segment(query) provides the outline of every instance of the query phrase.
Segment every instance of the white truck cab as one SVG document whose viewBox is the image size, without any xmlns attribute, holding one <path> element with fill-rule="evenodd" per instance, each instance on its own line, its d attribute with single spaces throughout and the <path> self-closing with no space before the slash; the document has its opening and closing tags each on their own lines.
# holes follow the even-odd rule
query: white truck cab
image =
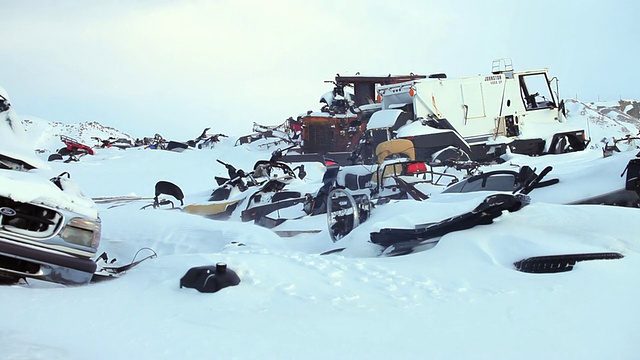
<svg viewBox="0 0 640 360">
<path fill-rule="evenodd" d="M 484 158 L 487 152 L 498 143 L 508 146 L 512 152 L 535 155 L 583 150 L 585 146 L 584 131 L 567 126 L 562 103 L 552 89 L 547 69 L 514 72 L 511 60 L 503 59 L 494 62 L 491 74 L 460 78 L 448 78 L 443 74 L 432 74 L 427 78 L 378 87 L 378 100 L 382 105 L 382 110 L 372 116 L 370 123 L 376 124 L 376 118 L 388 118 L 394 115 L 398 120 L 389 128 L 390 132 L 396 132 L 399 138 L 416 138 L 431 132 L 426 127 L 452 130 L 467 142 L 472 152 L 472 158 Z M 412 130 L 403 134 L 402 127 L 414 121 L 420 121 L 425 127 L 424 134 L 414 125 Z M 416 143 L 417 148 L 428 146 L 428 138 Z"/>
</svg>

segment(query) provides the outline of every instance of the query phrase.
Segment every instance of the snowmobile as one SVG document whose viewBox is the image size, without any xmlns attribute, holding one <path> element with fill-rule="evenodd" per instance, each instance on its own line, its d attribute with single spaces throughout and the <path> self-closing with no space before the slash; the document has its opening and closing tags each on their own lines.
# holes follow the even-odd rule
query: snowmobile
<svg viewBox="0 0 640 360">
<path fill-rule="evenodd" d="M 148 137 L 144 137 L 143 141 L 145 150 L 146 149 L 162 149 L 162 150 L 166 149 L 166 144 L 167 142 L 160 134 L 156 133 L 152 138 Z"/>
<path fill-rule="evenodd" d="M 168 181 L 160 180 L 155 185 L 155 196 L 137 196 L 133 195 L 117 196 L 104 196 L 92 197 L 93 202 L 97 204 L 104 204 L 109 209 L 141 201 L 147 201 L 151 200 L 151 202 L 139 208 L 142 210 L 153 208 L 154 209 L 175 209 L 179 210 L 184 204 L 184 195 L 180 187 L 177 185 Z M 171 195 L 176 201 L 166 197 L 159 197 L 162 195 Z M 179 201 L 179 206 L 175 203 Z"/>
<path fill-rule="evenodd" d="M 253 133 L 248 135 L 243 136 L 237 139 L 235 146 L 253 143 L 260 140 L 264 140 L 266 141 L 259 146 L 265 146 L 268 148 L 272 146 L 279 146 L 280 144 L 297 145 L 299 136 L 297 133 L 290 120 L 289 119 L 281 124 L 273 126 L 262 125 L 254 122 L 253 125 Z"/>
<path fill-rule="evenodd" d="M 155 195 L 153 199 L 153 203 L 145 205 L 140 209 L 143 210 L 152 207 L 155 209 L 160 208 L 164 206 L 170 206 L 171 209 L 179 209 L 172 200 L 165 198 L 159 198 L 160 195 L 165 194 L 173 196 L 176 200 L 180 201 L 180 206 L 184 206 L 184 195 L 180 187 L 171 182 L 165 181 L 158 181 L 155 185 Z"/>
<path fill-rule="evenodd" d="M 207 148 L 213 148 L 216 143 L 220 142 L 220 137 L 228 137 L 227 135 L 220 133 L 212 135 L 209 135 L 208 132 L 211 128 L 205 128 L 202 133 L 198 137 L 193 140 L 187 141 L 187 146 L 200 149 Z"/>
<path fill-rule="evenodd" d="M 260 160 L 255 163 L 252 171 L 246 172 L 218 159 L 217 162 L 226 167 L 229 177 L 215 177 L 218 187 L 214 189 L 206 203 L 191 204 L 184 207 L 185 212 L 201 215 L 215 219 L 228 219 L 244 199 L 250 198 L 249 205 L 268 200 L 264 195 L 282 191 L 286 185 L 297 179 L 303 179 L 306 175 L 303 165 L 293 169 L 287 164 L 279 160 L 289 148 L 281 149 L 279 148 L 272 153 L 270 160 Z"/>
<path fill-rule="evenodd" d="M 115 147 L 121 149 L 125 149 L 129 148 L 134 147 L 135 144 L 129 139 L 125 138 L 120 138 L 110 137 L 105 140 L 98 137 L 91 137 L 91 139 L 96 141 L 99 145 L 98 146 L 102 148 L 108 148 Z"/>
<path fill-rule="evenodd" d="M 559 179 L 542 180 L 552 169 L 551 165 L 547 167 L 538 174 L 528 166 L 523 166 L 518 172 L 498 170 L 473 176 L 452 185 L 441 193 L 455 193 L 489 191 L 494 193 L 485 197 L 479 205 L 469 212 L 445 219 L 439 222 L 416 225 L 413 229 L 406 229 L 384 228 L 370 234 L 371 243 L 380 245 L 385 248 L 383 255 L 401 255 L 411 253 L 418 247 L 432 247 L 438 242 L 440 237 L 450 232 L 466 229 L 483 224 L 489 224 L 504 211 L 515 212 L 530 203 L 529 193 L 534 189 L 550 186 L 558 183 Z"/>
<path fill-rule="evenodd" d="M 640 207 L 640 159 L 637 154 L 629 160 L 630 151 L 622 154 L 607 156 L 600 160 L 590 160 L 586 167 L 584 163 L 572 164 L 568 167 L 571 171 L 567 172 L 566 164 L 558 164 L 560 170 L 553 179 L 542 180 L 553 169 L 549 165 L 539 174 L 528 166 L 521 166 L 519 170 L 499 169 L 475 174 L 449 186 L 435 197 L 449 201 L 453 200 L 452 196 L 464 196 L 460 199 L 466 199 L 474 194 L 485 197 L 477 207 L 468 212 L 436 222 L 416 225 L 412 228 L 382 228 L 370 233 L 370 241 L 383 247 L 382 254 L 388 256 L 407 254 L 418 250 L 432 248 L 444 234 L 482 224 L 489 224 L 505 210 L 516 211 L 525 205 L 522 195 L 526 195 L 528 200 L 561 204 L 591 204 Z M 555 265 L 570 269 L 571 264 L 581 260 L 598 259 L 600 255 L 588 254 L 584 256 L 573 255 L 558 258 L 530 259 L 516 267 L 522 266 L 523 271 L 539 269 L 550 272 Z M 330 233 L 338 239 L 349 233 L 359 223 L 352 218 L 357 219 L 363 205 L 348 199 L 343 208 L 344 212 L 350 216 L 340 219 L 331 228 L 333 216 L 329 214 Z M 620 172 L 627 177 L 624 182 L 612 181 L 611 175 Z M 610 258 L 605 253 L 602 258 Z M 521 204 L 515 207 L 516 200 Z M 582 178 L 585 184 L 579 184 Z M 532 189 L 540 189 L 533 193 Z"/>
<path fill-rule="evenodd" d="M 370 242 L 384 247 L 381 256 L 398 256 L 431 249 L 440 241 L 441 237 L 452 232 L 469 229 L 479 225 L 488 225 L 505 212 L 517 212 L 530 202 L 530 198 L 524 193 L 532 189 L 543 186 L 541 182 L 537 182 L 545 175 L 542 174 L 526 185 L 523 191 L 515 194 L 505 193 L 495 193 L 486 197 L 471 211 L 447 218 L 438 222 L 415 225 L 414 229 L 398 228 L 383 228 L 370 234 Z M 555 273 L 571 271 L 577 262 L 591 260 L 601 260 L 620 259 L 625 256 L 617 252 L 595 252 L 591 253 L 563 254 L 536 256 L 526 258 L 512 263 L 515 269 L 522 272 L 533 273 Z"/>
<path fill-rule="evenodd" d="M 154 149 L 167 150 L 177 152 L 182 152 L 190 146 L 186 142 L 182 142 L 164 139 L 161 135 L 156 133 L 153 138 L 145 137 L 142 142 L 145 149 Z"/>
<path fill-rule="evenodd" d="M 327 220 L 331 239 L 335 242 L 340 240 L 368 218 L 371 210 L 377 206 L 385 204 L 392 200 L 411 199 L 417 201 L 427 200 L 431 197 L 415 186 L 419 184 L 442 185 L 448 186 L 443 190 L 431 187 L 436 193 L 486 191 L 518 192 L 526 194 L 534 188 L 544 187 L 558 183 L 557 179 L 548 180 L 543 182 L 539 181 L 552 169 L 548 167 L 539 174 L 527 166 L 523 166 L 519 171 L 505 170 L 498 170 L 466 177 L 462 182 L 453 174 L 444 172 L 434 172 L 431 166 L 423 162 L 399 159 L 383 161 L 376 175 L 381 179 L 371 191 L 369 195 L 353 193 L 362 189 L 352 185 L 342 188 L 335 188 L 329 194 L 332 205 L 327 212 Z M 441 184 L 444 178 L 450 179 L 449 184 Z M 357 184 L 351 179 L 348 184 Z M 422 175 L 421 179 L 415 175 Z"/>
<path fill-rule="evenodd" d="M 489 224 L 505 210 L 512 212 L 518 210 L 530 202 L 529 192 L 534 189 L 551 185 L 558 183 L 556 179 L 541 181 L 553 168 L 548 167 L 538 174 L 529 167 L 524 167 L 514 176 L 517 180 L 516 185 L 512 181 L 506 190 L 485 193 L 473 192 L 464 196 L 464 201 L 468 203 L 470 199 L 480 198 L 480 203 L 476 206 L 471 211 L 447 218 L 441 221 L 415 225 L 411 228 L 384 228 L 370 232 L 370 242 L 381 247 L 380 256 L 389 256 L 404 255 L 416 251 L 429 249 L 436 245 L 440 238 L 450 232 L 466 229 L 483 224 Z M 342 239 L 369 217 L 371 209 L 378 205 L 382 205 L 387 203 L 364 198 L 358 201 L 347 192 L 337 197 L 339 208 L 335 211 L 327 211 L 327 219 L 330 236 L 334 242 Z M 417 201 L 424 201 L 425 205 L 431 201 L 430 197 L 418 192 L 423 197 L 412 197 Z M 472 183 L 481 183 L 492 176 L 486 176 L 474 179 Z M 322 253 L 327 254 L 341 251 L 345 248 L 339 248 Z M 455 182 L 452 186 L 464 183 L 466 179 L 461 182 Z"/>
<path fill-rule="evenodd" d="M 469 177 L 446 188 L 442 193 L 463 193 L 481 191 L 495 191 L 512 192 L 525 191 L 526 194 L 532 189 L 529 189 L 531 181 L 537 176 L 535 170 L 526 165 L 521 167 L 518 171 L 512 170 L 495 170 L 484 173 L 477 174 Z M 535 184 L 537 188 L 548 186 L 558 183 L 559 179 L 550 179 L 552 180 L 540 181 Z M 547 174 L 552 168 L 548 167 L 545 170 Z"/>
<path fill-rule="evenodd" d="M 615 152 L 621 152 L 619 145 L 621 146 L 626 143 L 628 149 L 630 147 L 637 148 L 636 142 L 640 141 L 640 137 L 627 135 L 627 136 L 618 139 L 614 138 L 611 139 L 611 144 L 609 144 L 609 140 L 605 138 L 600 141 L 604 143 L 604 145 L 602 149 L 603 153 L 603 157 L 607 157 L 611 156 Z"/>
<path fill-rule="evenodd" d="M 559 184 L 548 190 L 538 190 L 532 196 L 532 200 L 552 203 L 576 205 L 583 204 L 594 204 L 633 207 L 640 207 L 640 187 L 637 183 L 637 179 L 640 172 L 638 157 L 640 153 L 635 154 L 636 146 L 632 137 L 626 137 L 621 139 L 614 139 L 611 145 L 604 141 L 603 158 L 589 159 L 585 163 L 574 160 L 574 164 L 558 164 L 554 173 L 561 180 L 553 182 Z M 520 174 L 516 171 L 505 169 L 500 169 L 468 177 L 444 190 L 443 194 L 472 192 L 477 191 L 513 191 L 520 185 Z M 626 174 L 625 182 L 616 181 L 614 175 L 622 177 Z M 627 144 L 626 150 L 622 145 Z"/>
<path fill-rule="evenodd" d="M 530 169 L 523 167 L 519 173 L 500 170 L 472 177 L 459 184 L 454 185 L 442 193 L 476 193 L 481 194 L 487 190 L 495 190 L 503 192 L 494 193 L 483 199 L 481 203 L 472 210 L 437 222 L 415 225 L 413 229 L 401 228 L 383 228 L 370 233 L 370 241 L 382 247 L 382 256 L 395 256 L 404 255 L 433 248 L 440 241 L 441 237 L 449 233 L 467 229 L 480 225 L 490 224 L 505 211 L 514 212 L 519 210 L 531 202 L 529 194 L 532 190 L 560 183 L 558 179 L 541 180 L 552 168 L 547 166 L 538 176 Z M 533 273 L 555 273 L 571 271 L 577 262 L 592 260 L 601 260 L 620 259 L 625 256 L 617 252 L 592 252 L 594 253 L 559 254 L 529 257 L 512 263 L 515 269 L 522 272 Z M 515 189 L 512 193 L 503 191 Z M 632 171 L 637 175 L 638 169 Z"/>
<path fill-rule="evenodd" d="M 239 204 L 249 197 L 256 193 L 263 194 L 280 191 L 293 180 L 305 178 L 306 173 L 303 165 L 292 169 L 285 163 L 277 161 L 284 150 L 278 149 L 272 155 L 271 160 L 260 160 L 256 162 L 252 171 L 246 172 L 218 159 L 219 163 L 226 167 L 229 177 L 214 177 L 219 186 L 213 190 L 206 202 L 184 205 L 184 194 L 181 188 L 177 185 L 168 181 L 161 180 L 156 183 L 154 197 L 136 196 L 109 196 L 92 198 L 97 204 L 110 204 L 109 208 L 120 206 L 133 202 L 153 200 L 140 209 L 174 209 L 215 219 L 222 220 L 229 219 Z M 177 201 L 160 195 L 169 195 Z M 252 199 L 258 199 L 257 195 Z"/>
<path fill-rule="evenodd" d="M 249 198 L 248 206 L 242 213 L 242 221 L 254 221 L 255 224 L 268 228 L 273 228 L 288 220 L 301 218 L 326 213 L 326 200 L 330 189 L 335 186 L 338 173 L 340 168 L 338 164 L 327 158 L 324 163 L 326 169 L 322 181 L 321 187 L 312 193 L 305 193 L 304 195 L 299 191 L 286 190 L 283 188 L 257 192 Z M 302 204 L 299 210 L 293 212 L 293 216 L 282 216 L 281 212 L 300 204 Z M 303 179 L 306 174 L 304 171 L 304 164 L 294 168 L 299 170 L 299 178 Z M 269 215 L 273 213 L 278 214 L 275 218 Z"/>
<path fill-rule="evenodd" d="M 440 188 L 458 180 L 457 175 L 435 171 L 433 167 L 454 168 L 458 171 L 465 169 L 468 173 L 479 166 L 467 158 L 461 157 L 460 153 L 449 147 L 442 150 L 433 156 L 435 160 L 429 164 L 423 161 L 414 161 L 415 155 L 411 149 L 386 148 L 376 155 L 380 159 L 380 164 L 368 165 L 341 165 L 332 159 L 323 157 L 323 162 L 327 169 L 323 178 L 321 188 L 314 192 L 303 194 L 289 191 L 280 193 L 273 198 L 271 203 L 250 204 L 242 215 L 243 222 L 254 220 L 256 224 L 270 228 L 277 226 L 288 220 L 328 213 L 330 223 L 336 228 L 331 233 L 335 242 L 340 235 L 338 228 L 354 221 L 358 222 L 358 216 L 354 217 L 352 211 L 354 207 L 360 207 L 359 216 L 366 218 L 371 204 L 397 199 L 408 199 L 422 200 L 428 197 L 415 188 L 415 184 L 430 184 Z M 288 210 L 286 215 L 283 210 L 297 205 L 303 204 L 298 212 Z M 276 216 L 268 215 L 277 211 Z"/>
<path fill-rule="evenodd" d="M 320 187 L 316 192 L 303 194 L 295 191 L 280 191 L 272 196 L 269 201 L 257 204 L 250 200 L 246 210 L 242 212 L 242 221 L 253 221 L 258 225 L 273 228 L 288 220 L 328 213 L 330 225 L 334 230 L 331 234 L 335 242 L 334 235 L 340 237 L 338 227 L 361 222 L 365 220 L 372 204 L 382 203 L 394 199 L 408 199 L 422 200 L 428 197 L 415 188 L 415 184 L 428 184 L 441 187 L 458 178 L 454 175 L 436 171 L 426 163 L 402 159 L 391 159 L 378 166 L 341 166 L 330 159 L 325 159 L 326 170 Z M 289 209 L 300 204 L 297 211 Z"/>
<path fill-rule="evenodd" d="M 77 162 L 83 156 L 88 154 L 90 155 L 94 155 L 93 149 L 89 146 L 81 143 L 75 139 L 68 136 L 61 135 L 60 139 L 66 146 L 60 149 L 56 154 L 52 154 L 48 157 L 48 161 L 63 160 L 63 156 L 68 156 L 67 160 L 64 160 L 65 163 L 73 162 Z"/>
<path fill-rule="evenodd" d="M 471 228 L 480 225 L 490 224 L 505 211 L 514 212 L 519 210 L 528 204 L 530 200 L 524 192 L 519 194 L 499 193 L 490 195 L 483 199 L 480 204 L 470 211 L 462 214 L 447 218 L 438 222 L 415 225 L 414 229 L 398 228 L 383 228 L 378 231 L 370 233 L 370 241 L 383 247 L 382 256 L 390 256 L 405 255 L 416 251 L 429 249 L 436 245 L 442 236 L 448 233 Z"/>
<path fill-rule="evenodd" d="M 424 186 L 430 190 L 440 192 L 442 188 L 450 184 L 458 182 L 459 174 L 447 173 L 450 164 L 446 165 L 444 171 L 437 171 L 433 169 L 444 165 L 411 160 L 406 158 L 398 158 L 394 159 L 387 159 L 377 166 L 375 171 L 361 175 L 351 173 L 348 169 L 344 175 L 344 186 L 335 186 L 329 193 L 327 203 L 332 205 L 327 210 L 327 221 L 331 238 L 335 243 L 368 218 L 370 211 L 376 206 L 385 204 L 392 200 L 401 200 L 410 199 L 416 201 L 422 201 L 428 199 L 429 195 L 419 189 L 418 186 Z"/>
</svg>

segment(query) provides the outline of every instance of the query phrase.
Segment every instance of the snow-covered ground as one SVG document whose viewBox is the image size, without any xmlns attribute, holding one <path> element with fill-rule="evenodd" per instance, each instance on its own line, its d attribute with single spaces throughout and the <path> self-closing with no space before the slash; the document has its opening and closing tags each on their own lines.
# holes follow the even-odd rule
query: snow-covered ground
<svg viewBox="0 0 640 360">
<path fill-rule="evenodd" d="M 139 210 L 148 200 L 119 205 L 99 204 L 103 228 L 101 248 L 121 264 L 129 263 L 140 248 L 151 248 L 158 254 L 115 280 L 78 287 L 66 287 L 29 280 L 29 285 L 0 286 L 0 359 L 360 359 L 512 359 L 516 358 L 579 359 L 635 359 L 640 351 L 635 335 L 640 331 L 637 277 L 640 272 L 640 235 L 636 227 L 639 209 L 591 205 L 562 205 L 592 189 L 623 186 L 622 170 L 638 150 L 633 147 L 603 159 L 601 138 L 624 135 L 632 130 L 613 122 L 599 124 L 588 109 L 577 103 L 568 105 L 571 121 L 589 123 L 593 141 L 590 149 L 582 153 L 532 158 L 514 156 L 508 164 L 555 167 L 549 176 L 561 179 L 559 184 L 531 192 L 532 203 L 518 212 L 502 214 L 494 223 L 445 235 L 433 249 L 399 257 L 378 257 L 379 249 L 368 241 L 371 228 L 439 220 L 469 210 L 479 203 L 483 196 L 437 197 L 422 202 L 400 201 L 374 208 L 371 218 L 335 245 L 327 235 L 325 215 L 300 221 L 302 225 L 322 232 L 282 238 L 270 230 L 238 220 L 217 221 L 173 210 Z M 137 148 L 127 149 L 96 149 L 96 155 L 83 157 L 76 163 L 49 162 L 53 175 L 67 170 L 89 197 L 124 195 L 153 196 L 153 186 L 159 179 L 174 182 L 184 190 L 187 204 L 206 198 L 215 186 L 214 177 L 227 175 L 218 158 L 247 170 L 256 160 L 268 158 L 271 151 L 254 145 L 235 147 L 231 137 L 209 149 L 175 152 Z M 611 251 L 623 253 L 624 259 L 579 262 L 571 272 L 552 274 L 529 274 L 516 271 L 513 263 L 528 256 Z M 179 281 L 189 268 L 224 262 L 241 277 L 241 284 L 210 294 L 179 287 Z M 32 144 L 51 144 L 40 124 L 27 130 Z M 307 184 L 319 183 L 323 167 L 309 164 Z M 343 253 L 320 255 L 323 251 L 345 246 Z M 37 155 L 46 160 L 48 152 Z"/>
</svg>

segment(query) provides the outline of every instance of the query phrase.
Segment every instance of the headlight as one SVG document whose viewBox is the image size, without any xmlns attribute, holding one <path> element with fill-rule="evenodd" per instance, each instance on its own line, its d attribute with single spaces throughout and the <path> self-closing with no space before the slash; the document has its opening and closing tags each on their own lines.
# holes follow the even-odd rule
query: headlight
<svg viewBox="0 0 640 360">
<path fill-rule="evenodd" d="M 101 225 L 99 220 L 93 220 L 75 217 L 71 219 L 64 228 L 60 236 L 65 241 L 69 243 L 93 248 L 97 248 L 100 240 L 100 233 Z"/>
</svg>

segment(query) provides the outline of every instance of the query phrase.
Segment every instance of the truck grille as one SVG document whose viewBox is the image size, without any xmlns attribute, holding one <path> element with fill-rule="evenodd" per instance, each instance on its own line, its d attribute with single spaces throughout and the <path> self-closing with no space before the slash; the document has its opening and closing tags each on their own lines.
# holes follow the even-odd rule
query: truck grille
<svg viewBox="0 0 640 360">
<path fill-rule="evenodd" d="M 62 217 L 57 211 L 44 207 L 28 203 L 17 202 L 5 197 L 0 197 L 0 227 L 1 231 L 6 231 L 17 234 L 37 238 L 46 238 L 54 235 L 58 226 L 62 219 Z"/>
</svg>

